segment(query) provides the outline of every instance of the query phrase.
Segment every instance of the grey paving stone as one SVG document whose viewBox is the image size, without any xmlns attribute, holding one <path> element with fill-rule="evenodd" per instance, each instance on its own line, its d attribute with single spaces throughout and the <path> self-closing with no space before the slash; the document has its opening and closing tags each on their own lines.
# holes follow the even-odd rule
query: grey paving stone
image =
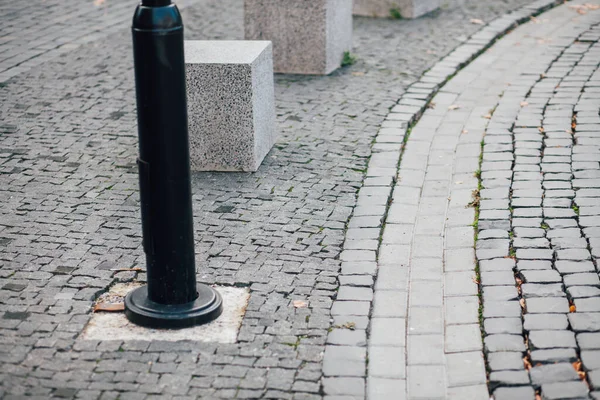
<svg viewBox="0 0 600 400">
<path fill-rule="evenodd" d="M 388 318 L 392 317 L 401 318 L 406 318 L 407 310 L 407 292 L 400 291 L 376 290 L 374 298 L 372 317 L 381 317 Z"/>
<path fill-rule="evenodd" d="M 444 274 L 443 272 L 442 259 L 426 258 L 413 258 L 411 261 L 411 280 L 413 281 L 428 280 L 441 282 Z"/>
<path fill-rule="evenodd" d="M 578 358 L 577 354 L 574 348 L 563 348 L 559 349 L 537 350 L 531 351 L 530 356 L 532 365 L 543 364 L 554 364 L 558 362 L 567 362 L 571 363 L 576 361 Z"/>
<path fill-rule="evenodd" d="M 511 285 L 515 285 L 515 280 L 514 275 L 512 271 L 493 271 L 489 272 L 483 271 L 481 273 L 481 284 L 484 286 L 496 286 Z"/>
<path fill-rule="evenodd" d="M 450 354 L 446 356 L 446 363 L 447 367 L 446 374 L 448 382 L 448 387 L 465 386 L 469 386 L 481 384 L 485 384 L 486 382 L 485 363 L 481 352 L 463 352 L 465 353 Z"/>
<path fill-rule="evenodd" d="M 579 249 L 587 248 L 588 245 L 586 240 L 583 238 L 572 238 L 566 237 L 564 238 L 560 237 L 558 238 L 554 238 L 551 240 L 553 248 L 558 249 L 580 248 Z"/>
<path fill-rule="evenodd" d="M 373 277 L 369 275 L 340 275 L 339 277 L 340 287 L 351 287 L 355 286 L 360 287 L 366 287 L 370 288 L 374 285 L 373 281 Z M 359 300 L 358 298 L 353 300 Z M 337 299 L 339 300 L 339 296 Z"/>
<path fill-rule="evenodd" d="M 554 270 L 524 270 L 520 272 L 524 279 L 528 283 L 561 283 L 562 281 L 560 274 Z"/>
<path fill-rule="evenodd" d="M 381 265 L 378 269 L 377 279 L 375 283 L 375 288 L 377 291 L 381 290 L 408 291 L 408 281 L 409 269 L 407 268 L 388 265 Z"/>
<path fill-rule="evenodd" d="M 558 313 L 569 313 L 569 305 L 568 300 L 564 297 L 547 297 L 541 298 L 535 297 L 531 297 L 526 299 L 526 308 L 528 314 L 535 314 Z"/>
<path fill-rule="evenodd" d="M 545 238 L 520 238 L 518 237 L 513 240 L 513 247 L 516 249 L 528 249 L 549 248 L 551 243 Z"/>
<path fill-rule="evenodd" d="M 367 392 L 368 398 L 376 400 L 382 400 L 396 397 L 400 400 L 405 399 L 406 389 L 406 381 L 398 379 L 389 379 L 385 378 L 369 377 L 367 381 Z"/>
<path fill-rule="evenodd" d="M 586 249 L 560 249 L 556 251 L 558 260 L 576 260 L 581 261 L 590 260 L 591 258 L 590 252 Z"/>
<path fill-rule="evenodd" d="M 574 304 L 578 313 L 592 312 L 596 312 L 600 313 L 600 297 L 596 297 L 594 298 L 580 298 L 574 300 Z"/>
<path fill-rule="evenodd" d="M 359 347 L 366 346 L 367 341 L 366 336 L 366 331 L 362 330 L 338 329 L 333 329 L 327 337 L 327 343 L 336 345 L 345 346 L 357 346 Z"/>
<path fill-rule="evenodd" d="M 596 350 L 600 349 L 600 333 L 594 333 L 580 333 L 576 335 L 578 347 L 582 350 Z"/>
<path fill-rule="evenodd" d="M 370 302 L 373 298 L 373 291 L 371 288 L 351 286 L 340 286 L 337 297 L 337 300 L 344 301 L 342 300 L 355 301 L 366 301 Z"/>
<path fill-rule="evenodd" d="M 487 355 L 487 359 L 489 367 L 492 371 L 507 370 L 524 370 L 523 354 L 520 352 L 499 352 L 495 353 L 490 353 Z"/>
<path fill-rule="evenodd" d="M 536 330 L 566 330 L 568 327 L 568 320 L 566 314 L 528 314 L 530 313 L 524 315 L 524 323 L 523 325 L 524 329 L 529 331 Z"/>
<path fill-rule="evenodd" d="M 485 337 L 484 342 L 485 351 L 489 353 L 492 352 L 525 352 L 525 346 L 523 337 L 518 335 L 500 334 L 493 334 Z"/>
<path fill-rule="evenodd" d="M 411 307 L 408 319 L 408 334 L 438 334 L 443 332 L 443 325 L 442 312 L 441 308 L 433 307 Z"/>
<path fill-rule="evenodd" d="M 600 351 L 597 350 L 593 351 L 581 351 L 581 359 L 586 370 L 600 370 Z"/>
<path fill-rule="evenodd" d="M 519 295 L 516 287 L 514 286 L 487 286 L 483 287 L 482 296 L 483 294 L 484 303 L 488 301 L 504 301 L 517 300 L 519 299 Z"/>
<path fill-rule="evenodd" d="M 553 254 L 552 250 L 546 249 L 518 249 L 516 252 L 517 259 L 522 260 L 550 260 L 553 258 Z"/>
<path fill-rule="evenodd" d="M 398 267 L 408 265 L 410 258 L 410 246 L 406 245 L 390 245 L 382 244 L 380 247 L 378 261 L 379 265 L 390 265 Z"/>
<path fill-rule="evenodd" d="M 556 261 L 555 266 L 561 275 L 567 274 L 587 272 L 594 272 L 595 270 L 593 263 L 590 261 Z"/>
<path fill-rule="evenodd" d="M 479 263 L 480 269 L 482 272 L 487 271 L 487 272 L 496 271 L 512 271 L 516 264 L 514 260 L 509 258 L 494 258 L 496 259 L 485 260 L 481 260 Z"/>
<path fill-rule="evenodd" d="M 452 249 L 446 250 L 444 267 L 446 271 L 475 271 L 475 256 L 474 249 L 464 248 L 458 249 Z"/>
<path fill-rule="evenodd" d="M 441 307 L 443 295 L 442 283 L 437 281 L 416 281 L 411 283 L 411 288 L 409 298 L 410 306 L 424 306 Z"/>
<path fill-rule="evenodd" d="M 571 399 L 586 398 L 588 393 L 587 385 L 580 381 L 575 381 L 573 382 L 560 382 L 543 384 L 541 388 L 542 395 L 544 399 L 552 400 L 559 399 Z"/>
<path fill-rule="evenodd" d="M 444 398 L 446 390 L 444 380 L 444 367 L 440 366 L 408 366 L 408 392 L 409 398 L 428 398 L 432 399 L 437 398 Z"/>
<path fill-rule="evenodd" d="M 522 387 L 504 387 L 498 388 L 493 391 L 494 399 L 497 400 L 535 400 L 535 392 L 531 386 L 524 386 Z"/>
<path fill-rule="evenodd" d="M 405 347 L 406 345 L 405 341 L 406 331 L 406 319 L 402 318 L 373 318 L 371 322 L 369 342 L 370 346 L 394 346 Z"/>
<path fill-rule="evenodd" d="M 575 336 L 573 332 L 564 330 L 542 330 L 540 331 L 531 331 L 529 334 L 529 345 L 531 350 L 542 349 L 565 348 L 576 348 Z"/>
<path fill-rule="evenodd" d="M 463 271 L 465 272 L 448 272 L 444 274 L 444 296 L 462 296 L 477 295 L 478 291 L 477 284 L 474 283 L 473 277 L 475 276 L 473 272 Z"/>
<path fill-rule="evenodd" d="M 366 347 L 348 346 L 338 346 L 328 345 L 325 349 L 325 353 L 323 367 L 323 374 L 326 376 L 349 376 L 364 377 L 365 375 L 366 357 Z"/>
<path fill-rule="evenodd" d="M 521 307 L 518 301 L 485 301 L 484 306 L 483 314 L 484 318 L 495 318 L 504 317 L 508 318 L 513 317 L 520 317 L 522 312 Z"/>
<path fill-rule="evenodd" d="M 408 335 L 408 346 L 407 350 L 408 354 L 408 365 L 441 365 L 445 363 L 444 352 L 444 335 L 441 333 L 438 334 L 430 335 Z"/>
<path fill-rule="evenodd" d="M 406 364 L 405 349 L 401 347 L 377 347 L 369 346 L 369 359 L 368 368 L 369 376 L 385 378 L 402 379 L 406 379 L 406 372 L 405 368 Z"/>
<path fill-rule="evenodd" d="M 469 386 L 461 386 L 448 389 L 447 394 L 447 400 L 473 399 L 484 399 L 489 396 L 487 385 L 473 385 Z"/>
<path fill-rule="evenodd" d="M 494 371 L 490 373 L 489 378 L 489 385 L 492 390 L 500 386 L 517 386 L 526 385 L 530 384 L 529 374 L 524 370 L 521 371 Z"/>
<path fill-rule="evenodd" d="M 445 300 L 445 318 L 446 324 L 469 324 L 478 323 L 479 299 L 475 296 L 461 296 L 459 297 L 447 297 Z"/>
<path fill-rule="evenodd" d="M 484 330 L 488 335 L 495 334 L 513 334 L 518 335 L 522 334 L 523 328 L 522 322 L 520 317 L 518 318 L 484 318 Z"/>
<path fill-rule="evenodd" d="M 552 265 L 551 261 L 535 260 L 519 260 L 517 264 L 517 270 L 521 271 L 528 270 L 552 270 Z"/>
<path fill-rule="evenodd" d="M 476 254 L 478 259 L 480 260 L 497 258 L 507 256 L 509 248 L 509 241 L 502 239 L 489 239 L 487 240 L 478 240 L 476 246 Z"/>
<path fill-rule="evenodd" d="M 327 395 L 348 395 L 365 397 L 365 378 L 337 377 L 333 377 L 331 378 L 323 378 L 323 392 Z"/>
<path fill-rule="evenodd" d="M 352 261 L 348 262 L 342 262 L 341 270 L 342 274 L 354 274 L 363 275 L 361 274 L 375 275 L 377 270 L 377 266 L 376 262 L 359 262 Z"/>
<path fill-rule="evenodd" d="M 370 302 L 362 301 L 334 301 L 332 308 L 332 315 L 340 315 L 349 316 L 347 315 L 356 316 L 365 316 L 369 315 L 371 303 Z"/>
<path fill-rule="evenodd" d="M 450 325 L 446 326 L 445 338 L 446 336 L 445 345 L 445 350 L 446 354 L 451 353 L 461 353 L 473 351 L 482 350 L 481 330 L 479 324 L 463 324 L 459 325 Z"/>
<path fill-rule="evenodd" d="M 562 284 L 544 284 L 526 283 L 521 285 L 521 290 L 523 298 L 546 297 L 560 297 L 565 296 L 563 289 Z"/>
<path fill-rule="evenodd" d="M 600 313 L 592 312 L 589 313 L 585 312 L 581 312 L 569 313 L 568 318 L 572 328 L 576 332 L 593 332 L 600 331 Z"/>
<path fill-rule="evenodd" d="M 531 382 L 534 387 L 539 387 L 543 384 L 557 382 L 562 382 L 579 380 L 579 377 L 572 365 L 569 363 L 557 363 L 559 364 L 536 366 L 534 366 L 529 372 L 531 378 Z"/>
<path fill-rule="evenodd" d="M 570 297 L 575 299 L 580 298 L 584 298 L 600 296 L 600 289 L 596 287 L 592 286 L 572 286 L 567 289 L 567 291 Z"/>
<path fill-rule="evenodd" d="M 589 285 L 596 286 L 600 286 L 600 280 L 598 274 L 592 273 L 575 273 L 577 274 L 564 275 L 564 282 L 565 286 L 569 287 L 574 286 L 585 286 Z"/>
</svg>

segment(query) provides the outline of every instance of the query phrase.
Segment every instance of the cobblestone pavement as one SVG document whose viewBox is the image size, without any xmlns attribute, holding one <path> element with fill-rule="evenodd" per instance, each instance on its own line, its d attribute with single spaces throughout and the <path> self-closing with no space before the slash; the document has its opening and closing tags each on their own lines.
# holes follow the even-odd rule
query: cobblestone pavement
<svg viewBox="0 0 600 400">
<path fill-rule="evenodd" d="M 0 311 L 0 397 L 136 398 L 185 396 L 207 398 L 322 398 L 328 391 L 323 385 L 323 354 L 331 321 L 333 299 L 340 297 L 338 277 L 342 263 L 340 256 L 349 218 L 359 203 L 357 193 L 365 177 L 378 173 L 370 146 L 385 118 L 405 89 L 438 60 L 481 27 L 470 22 L 471 17 L 487 21 L 530 1 L 452 1 L 433 16 L 414 21 L 356 19 L 354 43 L 359 62 L 328 77 L 277 76 L 276 83 L 279 140 L 257 174 L 196 174 L 193 179 L 195 223 L 199 279 L 205 282 L 250 287 L 251 297 L 236 345 L 184 342 L 83 341 L 77 337 L 89 319 L 91 301 L 116 281 L 145 280 L 144 273 L 110 271 L 114 268 L 143 267 L 137 194 L 136 137 L 130 40 L 126 29 L 90 42 L 20 74 L 0 86 L 0 200 Z M 242 38 L 242 9 L 240 0 L 209 0 L 184 9 L 187 39 Z M 293 308 L 292 300 L 307 300 L 309 308 Z M 358 291 L 344 294 L 357 301 L 365 293 Z M 356 324 L 363 333 L 367 322 L 363 319 Z"/>
<path fill-rule="evenodd" d="M 481 183 L 477 249 L 481 278 L 485 343 L 490 386 L 496 400 L 521 398 L 534 399 L 534 391 L 545 399 L 600 398 L 600 286 L 598 263 L 600 247 L 600 15 L 598 1 L 584 7 L 564 6 L 540 17 L 539 26 L 535 31 L 524 28 L 509 37 L 506 44 L 499 44 L 511 55 L 505 58 L 513 75 L 508 86 L 491 82 L 489 94 L 501 94 L 486 129 L 481 167 Z M 498 76 L 496 63 L 491 77 Z"/>
<path fill-rule="evenodd" d="M 0 28 L 0 84 L 14 76 L 38 66 L 62 54 L 119 31 L 131 21 L 132 10 L 139 1 L 132 0 L 38 0 L 23 2 L 9 0 L 0 0 L 0 14 L 3 24 Z M 183 0 L 177 3 L 179 7 L 184 7 L 199 0 Z"/>
<path fill-rule="evenodd" d="M 513 21 L 498 21 L 440 62 L 417 83 L 411 87 L 382 125 L 372 159 L 381 170 L 396 165 L 399 155 L 398 144 L 408 136 L 377 256 L 367 247 L 377 221 L 353 215 L 344 247 L 341 286 L 332 312 L 340 322 L 330 334 L 325 359 L 325 393 L 362 397 L 364 390 L 356 373 L 368 352 L 368 398 L 488 399 L 490 390 L 496 399 L 534 399 L 534 388 L 545 399 L 584 398 L 597 395 L 598 383 L 593 382 L 597 354 L 584 351 L 596 349 L 594 332 L 598 332 L 596 301 L 599 295 L 593 234 L 599 204 L 595 174 L 600 168 L 597 133 L 600 102 L 594 88 L 598 87 L 600 4 L 574 2 L 541 15 L 508 35 L 457 75 L 439 91 L 419 122 L 407 132 L 405 123 L 425 108 L 425 98 L 455 70 L 460 62 L 480 50 L 479 39 L 492 37 Z M 358 198 L 377 204 L 376 196 L 388 193 L 382 183 L 369 182 L 369 177 Z M 586 196 L 587 206 L 582 235 L 573 231 L 578 209 L 577 198 Z M 570 308 L 566 296 L 573 297 L 571 286 L 580 291 L 587 308 Z M 565 229 L 577 239 L 549 233 L 547 242 L 543 229 Z M 377 274 L 374 293 L 358 279 Z M 374 297 L 366 350 L 363 343 L 370 303 Z M 520 264 L 531 270 L 531 280 L 522 274 Z M 577 344 L 573 332 L 556 332 L 569 326 L 578 333 Z M 535 5 L 519 10 L 524 18 Z M 347 332 L 348 323 L 363 325 Z M 478 236 L 476 255 L 473 249 L 475 231 Z M 488 376 L 482 352 L 487 354 Z M 522 332 L 534 332 L 525 338 L 518 335 Z M 563 287 L 560 274 L 567 275 Z M 569 162 L 573 146 L 573 167 Z M 483 188 L 478 192 L 478 176 Z M 557 250 L 554 264 L 552 248 Z"/>
</svg>

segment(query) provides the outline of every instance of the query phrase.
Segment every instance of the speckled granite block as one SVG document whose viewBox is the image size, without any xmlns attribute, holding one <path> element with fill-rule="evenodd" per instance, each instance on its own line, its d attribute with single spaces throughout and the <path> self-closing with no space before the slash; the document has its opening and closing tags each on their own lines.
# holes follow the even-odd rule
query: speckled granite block
<svg viewBox="0 0 600 400">
<path fill-rule="evenodd" d="M 272 47 L 269 41 L 185 41 L 185 55 L 186 67 L 191 170 L 196 171 L 256 171 L 275 142 L 275 116 Z"/>
<path fill-rule="evenodd" d="M 352 26 L 352 0 L 244 0 L 245 16 L 245 38 L 253 40 L 269 40 L 273 41 L 274 65 L 274 71 L 280 73 L 315 74 L 329 74 L 340 66 L 345 52 L 351 50 Z"/>
<path fill-rule="evenodd" d="M 441 0 L 354 0 L 354 7 L 353 11 L 354 15 L 357 15 L 373 17 L 390 17 L 392 14 L 392 10 L 398 10 L 403 18 L 417 18 L 434 10 L 440 7 L 441 3 Z"/>
</svg>

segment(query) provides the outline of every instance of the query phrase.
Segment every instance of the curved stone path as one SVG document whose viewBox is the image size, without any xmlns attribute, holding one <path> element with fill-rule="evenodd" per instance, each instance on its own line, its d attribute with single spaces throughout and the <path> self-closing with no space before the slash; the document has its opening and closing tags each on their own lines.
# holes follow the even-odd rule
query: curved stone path
<svg viewBox="0 0 600 400">
<path fill-rule="evenodd" d="M 553 330 L 567 328 L 568 304 L 564 287 L 576 286 L 584 308 L 569 316 L 570 327 L 580 333 L 597 330 L 598 275 L 588 248 L 597 256 L 598 181 L 598 72 L 598 2 L 572 2 L 541 15 L 507 35 L 450 80 L 435 96 L 420 119 L 406 134 L 407 124 L 422 111 L 429 94 L 463 63 L 482 49 L 478 38 L 490 38 L 504 31 L 485 31 L 440 62 L 409 90 L 387 118 L 379 134 L 344 246 L 341 286 L 332 310 L 336 322 L 325 351 L 325 393 L 359 399 L 366 394 L 359 372 L 368 358 L 367 399 L 488 399 L 491 391 L 496 399 L 534 399 L 534 388 L 546 399 L 588 398 L 587 382 L 594 391 L 595 352 L 588 352 L 580 371 L 592 371 L 584 383 L 570 363 L 539 367 L 538 363 L 579 360 L 582 349 L 595 350 L 594 334 L 578 334 L 587 345 L 576 345 L 574 333 Z M 552 267 L 583 275 L 566 276 L 564 285 L 537 285 L 561 281 L 557 271 L 541 272 L 552 276 L 528 279 L 515 264 L 513 248 L 534 275 Z M 574 227 L 576 213 L 571 209 L 574 188 L 586 213 L 576 231 L 567 229 L 568 240 L 553 230 Z M 582 133 L 570 134 L 573 112 L 586 118 Z M 550 349 L 568 347 L 569 351 L 539 352 L 540 345 L 531 342 L 531 332 Z M 394 173 L 403 140 L 407 141 L 393 187 L 387 186 Z M 574 141 L 573 156 L 575 181 L 568 162 Z M 550 239 L 529 239 L 545 235 L 539 224 L 545 224 Z M 512 25 L 516 20 L 499 20 L 494 27 Z M 550 245 L 557 250 L 557 264 L 550 264 L 554 258 Z M 371 276 L 375 276 L 374 290 L 369 289 Z M 477 258 L 473 246 L 477 234 Z M 525 332 L 521 321 L 525 311 Z"/>
</svg>

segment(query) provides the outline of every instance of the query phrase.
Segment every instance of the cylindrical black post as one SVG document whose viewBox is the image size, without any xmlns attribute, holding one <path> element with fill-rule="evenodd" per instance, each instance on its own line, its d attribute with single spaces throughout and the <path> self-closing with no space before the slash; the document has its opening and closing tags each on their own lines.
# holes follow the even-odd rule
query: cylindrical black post
<svg viewBox="0 0 600 400">
<path fill-rule="evenodd" d="M 128 319 L 139 325 L 162 328 L 174 328 L 190 326 L 206 322 L 218 317 L 222 311 L 222 299 L 214 289 L 196 282 L 188 139 L 185 68 L 183 44 L 183 23 L 177 7 L 168 0 L 143 0 L 135 12 L 132 25 L 138 121 L 139 149 L 140 155 L 138 159 L 142 216 L 143 246 L 146 254 L 148 285 L 135 290 L 125 298 L 125 312 Z"/>
</svg>

